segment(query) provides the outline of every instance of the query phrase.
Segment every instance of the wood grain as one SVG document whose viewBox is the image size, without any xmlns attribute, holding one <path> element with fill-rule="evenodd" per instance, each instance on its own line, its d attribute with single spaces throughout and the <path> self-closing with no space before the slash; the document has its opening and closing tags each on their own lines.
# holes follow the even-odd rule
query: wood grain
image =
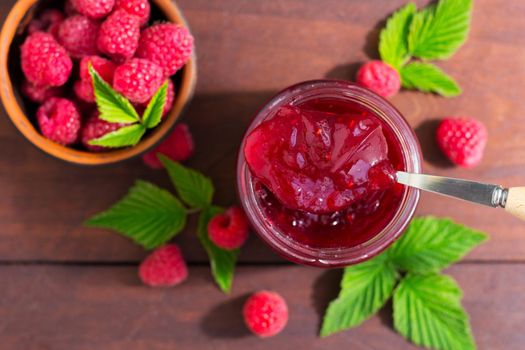
<svg viewBox="0 0 525 350">
<path fill-rule="evenodd" d="M 234 167 L 238 144 L 245 128 L 262 103 L 276 91 L 298 81 L 323 77 L 352 79 L 359 63 L 376 57 L 377 36 L 384 19 L 405 1 L 281 0 L 267 1 L 233 0 L 216 1 L 200 0 L 179 0 L 180 4 L 191 26 L 197 42 L 199 77 L 196 97 L 184 117 L 195 134 L 197 153 L 190 165 L 207 172 L 218 186 L 216 201 L 227 206 L 236 200 Z M 521 115 L 525 109 L 524 89 L 525 73 L 524 1 L 476 0 L 470 41 L 450 60 L 439 65 L 457 79 L 465 91 L 461 97 L 449 99 L 413 92 L 402 92 L 392 99 L 418 133 L 424 149 L 426 172 L 519 186 L 525 183 L 525 126 Z M 130 242 L 110 232 L 83 228 L 81 224 L 84 219 L 108 206 L 125 193 L 136 178 L 148 179 L 169 187 L 165 174 L 146 169 L 138 159 L 117 165 L 90 169 L 69 165 L 44 155 L 23 139 L 9 122 L 4 112 L 0 112 L 0 260 L 111 261 L 138 261 L 144 253 Z M 446 216 L 492 234 L 492 239 L 469 256 L 476 260 L 522 260 L 525 255 L 524 223 L 501 212 L 424 194 L 418 213 Z M 485 122 L 489 128 L 490 138 L 483 164 L 472 170 L 453 169 L 434 146 L 433 133 L 436 119 L 446 115 L 471 115 Z M 179 239 L 190 261 L 205 261 L 206 257 L 194 236 L 195 227 L 193 223 Z M 277 261 L 276 257 L 253 236 L 241 258 L 245 261 Z M 0 2 L 0 16 L 4 19 L 14 0 Z M 416 1 L 420 6 L 427 1 Z"/>
<path fill-rule="evenodd" d="M 525 187 L 513 187 L 509 188 L 505 208 L 506 211 L 522 220 L 525 220 Z"/>
<path fill-rule="evenodd" d="M 190 279 L 178 287 L 167 289 L 149 289 L 138 282 L 135 267 L 21 266 L 1 266 L 0 280 L 4 281 L 0 295 L 0 336 L 2 348 L 32 350 L 137 349 L 353 349 L 357 350 L 372 349 L 407 350 L 416 348 L 408 343 L 392 329 L 391 306 L 359 327 L 322 339 L 317 337 L 321 314 L 329 300 L 336 296 L 340 273 L 334 270 L 330 271 L 293 266 L 288 267 L 240 268 L 236 277 L 233 294 L 229 296 L 221 294 L 211 282 L 207 268 L 197 267 L 190 269 Z M 460 264 L 449 271 L 465 290 L 464 305 L 471 315 L 473 331 L 480 349 L 522 350 L 525 339 L 523 332 L 525 300 L 521 296 L 525 285 L 525 266 L 512 264 L 486 265 Z M 261 340 L 249 334 L 242 321 L 241 310 L 247 295 L 261 288 L 276 290 L 287 300 L 290 312 L 289 323 L 283 332 L 274 338 Z"/>
</svg>

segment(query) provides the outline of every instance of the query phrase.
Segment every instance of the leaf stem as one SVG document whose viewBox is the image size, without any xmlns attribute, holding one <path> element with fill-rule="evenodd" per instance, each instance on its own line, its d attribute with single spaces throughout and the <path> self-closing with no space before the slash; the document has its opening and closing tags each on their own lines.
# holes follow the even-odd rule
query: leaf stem
<svg viewBox="0 0 525 350">
<path fill-rule="evenodd" d="M 189 215 L 195 214 L 200 212 L 203 209 L 199 208 L 189 208 L 191 209 L 186 209 L 186 214 Z"/>
</svg>

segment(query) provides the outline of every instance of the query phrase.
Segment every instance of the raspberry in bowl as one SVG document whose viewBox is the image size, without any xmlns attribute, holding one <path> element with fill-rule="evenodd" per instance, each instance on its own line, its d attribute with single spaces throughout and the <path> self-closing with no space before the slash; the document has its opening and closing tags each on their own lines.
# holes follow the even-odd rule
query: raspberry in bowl
<svg viewBox="0 0 525 350">
<path fill-rule="evenodd" d="M 169 134 L 192 97 L 196 81 L 196 69 L 193 37 L 180 10 L 172 0 L 18 0 L 9 13 L 0 33 L 0 94 L 9 118 L 21 133 L 33 144 L 46 153 L 69 162 L 86 165 L 108 164 L 135 157 L 151 149 Z M 90 65 L 109 86 L 132 104 L 138 115 L 131 124 L 115 121 L 102 114 L 101 118 L 114 124 L 91 133 L 93 116 L 97 111 L 93 83 L 88 69 Z M 94 147 L 86 135 L 96 135 L 98 139 L 141 123 L 148 104 L 166 82 L 168 87 L 167 99 L 160 122 L 150 126 L 134 142 Z M 60 103 L 43 106 L 52 98 L 60 98 Z M 80 115 L 80 127 L 75 123 Z M 66 138 L 61 130 L 67 130 Z"/>
<path fill-rule="evenodd" d="M 395 183 L 395 171 L 421 172 L 421 151 L 416 136 L 406 121 L 391 104 L 371 91 L 346 81 L 318 80 L 301 83 L 288 88 L 273 97 L 259 112 L 248 129 L 241 145 L 238 162 L 238 189 L 244 209 L 258 235 L 279 254 L 291 261 L 303 264 L 324 267 L 338 267 L 357 263 L 370 258 L 384 250 L 399 237 L 412 217 L 419 199 L 419 191 Z"/>
</svg>

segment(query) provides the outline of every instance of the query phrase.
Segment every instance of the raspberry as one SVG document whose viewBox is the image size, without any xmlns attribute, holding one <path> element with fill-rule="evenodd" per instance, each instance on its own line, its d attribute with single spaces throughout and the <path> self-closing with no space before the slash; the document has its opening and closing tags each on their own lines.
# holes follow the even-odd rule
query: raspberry
<svg viewBox="0 0 525 350">
<path fill-rule="evenodd" d="M 146 25 L 149 20 L 150 16 L 151 8 L 150 4 L 148 0 L 116 0 L 115 10 L 122 9 L 132 15 L 139 17 L 141 26 Z"/>
<path fill-rule="evenodd" d="M 248 237 L 249 225 L 246 217 L 243 211 L 237 207 L 230 207 L 225 213 L 214 216 L 209 222 L 208 227 L 209 237 L 214 244 L 221 248 L 230 250 L 241 247 L 245 242 Z"/>
<path fill-rule="evenodd" d="M 99 113 L 97 110 L 88 120 L 84 125 L 81 132 L 81 142 L 87 149 L 91 151 L 98 152 L 107 150 L 107 148 L 100 146 L 94 146 L 89 144 L 89 141 L 99 138 L 109 133 L 117 130 L 126 125 L 127 124 L 115 123 L 110 123 L 99 118 Z"/>
<path fill-rule="evenodd" d="M 80 79 L 86 81 L 92 81 L 92 79 L 89 70 L 89 63 L 91 63 L 96 72 L 107 82 L 111 84 L 113 80 L 115 70 L 117 66 L 112 62 L 106 59 L 99 56 L 90 56 L 82 58 L 80 65 Z"/>
<path fill-rule="evenodd" d="M 36 86 L 25 80 L 21 88 L 22 93 L 32 101 L 35 102 L 42 103 L 47 100 L 53 97 L 59 97 L 63 95 L 63 87 L 42 87 Z"/>
<path fill-rule="evenodd" d="M 56 39 L 54 40 L 58 40 L 59 34 L 59 32 L 60 26 L 62 22 L 57 22 L 59 23 L 54 23 L 50 25 L 47 31 L 50 34 Z"/>
<path fill-rule="evenodd" d="M 159 169 L 164 167 L 157 157 L 157 154 L 160 153 L 175 161 L 183 161 L 188 159 L 194 152 L 194 145 L 192 137 L 187 125 L 183 123 L 176 126 L 171 134 L 158 146 L 153 150 L 143 155 L 143 160 L 145 164 L 154 169 Z"/>
<path fill-rule="evenodd" d="M 22 69 L 27 79 L 36 86 L 60 86 L 66 83 L 72 71 L 73 64 L 65 49 L 49 34 L 41 32 L 37 32 L 28 36 L 21 48 L 21 61 Z"/>
<path fill-rule="evenodd" d="M 64 11 L 66 14 L 66 15 L 70 16 L 74 15 L 78 13 L 74 7 L 71 1 L 73 0 L 67 0 L 64 7 Z"/>
<path fill-rule="evenodd" d="M 166 287 L 178 285 L 184 281 L 188 276 L 188 272 L 186 264 L 178 246 L 174 244 L 168 244 L 157 249 L 144 260 L 139 267 L 139 276 L 143 283 L 152 287 Z"/>
<path fill-rule="evenodd" d="M 91 82 L 87 81 L 80 80 L 75 82 L 73 87 L 74 89 L 75 95 L 81 100 L 88 103 L 93 103 L 96 101 L 95 99 L 93 86 Z"/>
<path fill-rule="evenodd" d="M 64 14 L 58 10 L 54 9 L 48 9 L 41 14 L 38 18 L 34 19 L 29 23 L 28 28 L 28 33 L 32 34 L 39 31 L 51 33 L 56 39 L 58 32 L 58 28 L 60 24 L 64 19 Z"/>
<path fill-rule="evenodd" d="M 171 79 L 169 79 L 168 82 L 168 86 L 167 97 L 166 102 L 164 106 L 162 117 L 163 118 L 172 110 L 175 100 L 175 87 Z M 137 111 L 140 115 L 142 115 L 146 109 L 150 101 L 146 102 L 148 103 L 142 104 L 135 104 L 134 106 Z"/>
<path fill-rule="evenodd" d="M 436 137 L 438 145 L 447 157 L 455 164 L 464 167 L 472 167 L 480 163 L 488 137 L 486 128 L 482 123 L 475 119 L 466 117 L 451 117 L 443 119 L 437 130 Z"/>
<path fill-rule="evenodd" d="M 269 291 L 259 291 L 259 292 L 252 294 L 244 304 L 243 313 L 244 319 L 247 326 L 252 332 L 260 337 L 268 337 L 273 336 L 281 332 L 287 324 L 288 318 L 288 310 L 286 302 L 280 295 L 275 292 Z"/>
<path fill-rule="evenodd" d="M 175 99 L 175 87 L 171 79 L 168 82 L 168 88 L 166 102 L 163 111 L 163 117 L 164 117 L 170 112 L 173 107 Z"/>
<path fill-rule="evenodd" d="M 137 52 L 137 57 L 144 58 L 156 63 L 164 69 L 166 76 L 170 76 L 176 73 L 189 59 L 193 50 L 193 38 L 189 31 L 184 27 L 174 24 L 156 24 L 144 30 L 141 35 Z"/>
<path fill-rule="evenodd" d="M 77 97 L 86 102 L 91 103 L 95 102 L 94 90 L 91 76 L 89 72 L 89 63 L 91 63 L 93 67 L 105 81 L 111 84 L 113 80 L 116 65 L 112 62 L 104 58 L 97 56 L 85 56 L 80 63 L 80 81 L 75 82 L 74 86 L 74 90 Z"/>
<path fill-rule="evenodd" d="M 51 98 L 40 107 L 37 112 L 37 118 L 42 134 L 49 139 L 57 143 L 64 145 L 69 145 L 75 143 L 78 139 L 79 132 L 81 125 L 81 118 L 76 106 L 72 101 L 62 98 Z"/>
<path fill-rule="evenodd" d="M 366 63 L 361 66 L 357 74 L 357 83 L 369 89 L 383 97 L 390 97 L 396 94 L 399 90 L 401 85 L 400 81 L 400 77 L 397 71 L 389 65 L 379 60 L 375 60 Z"/>
<path fill-rule="evenodd" d="M 91 116 L 97 111 L 97 107 L 96 104 L 86 102 L 78 98 L 74 98 L 73 100 L 81 114 L 82 120 L 82 125 L 79 138 L 81 142 L 81 139 L 82 131 L 86 122 L 89 118 Z"/>
<path fill-rule="evenodd" d="M 162 69 L 157 65 L 147 60 L 134 58 L 119 66 L 115 71 L 113 82 L 113 88 L 134 103 L 142 104 L 148 102 L 161 86 L 165 80 Z"/>
<path fill-rule="evenodd" d="M 58 40 L 70 54 L 73 58 L 80 58 L 86 55 L 95 55 L 98 53 L 97 42 L 98 34 L 100 27 L 99 23 L 85 16 L 79 15 L 75 15 L 64 20 L 59 27 L 58 36 Z"/>
<path fill-rule="evenodd" d="M 133 57 L 137 49 L 140 36 L 140 25 L 139 18 L 129 14 L 123 10 L 117 10 L 106 19 L 101 26 L 98 39 L 98 46 L 99 50 L 105 53 L 118 62 L 123 62 L 127 59 Z"/>
<path fill-rule="evenodd" d="M 109 14 L 112 10 L 115 4 L 115 0 L 70 0 L 72 7 L 78 12 L 84 15 L 94 19 L 99 19 Z"/>
</svg>

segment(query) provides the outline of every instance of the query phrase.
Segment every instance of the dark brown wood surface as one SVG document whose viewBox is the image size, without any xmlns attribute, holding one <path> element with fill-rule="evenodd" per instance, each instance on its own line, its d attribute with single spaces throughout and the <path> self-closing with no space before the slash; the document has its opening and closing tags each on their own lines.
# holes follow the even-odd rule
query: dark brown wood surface
<svg viewBox="0 0 525 350">
<path fill-rule="evenodd" d="M 322 340 L 316 339 L 321 309 L 337 289 L 338 273 L 287 265 L 253 236 L 240 256 L 241 263 L 231 296 L 222 295 L 211 282 L 205 263 L 208 259 L 196 240 L 194 222 L 177 238 L 192 266 L 190 280 L 178 288 L 159 291 L 140 286 L 135 275 L 135 265 L 145 254 L 143 250 L 113 232 L 83 228 L 82 221 L 114 203 L 138 177 L 169 187 L 165 173 L 148 169 L 137 159 L 111 166 L 84 168 L 57 161 L 34 148 L 18 133 L 0 109 L 0 284 L 0 340 L 2 349 L 75 349 L 262 348 L 298 348 L 407 349 L 411 347 L 392 331 L 387 312 L 355 330 Z M 189 164 L 211 175 L 217 187 L 216 202 L 227 206 L 235 202 L 235 158 L 243 131 L 262 103 L 274 93 L 292 83 L 321 77 L 352 79 L 360 62 L 377 57 L 377 36 L 385 18 L 405 0 L 280 0 L 264 1 L 242 0 L 179 0 L 196 38 L 199 73 L 198 91 L 184 118 L 194 133 L 198 152 Z M 415 92 L 402 92 L 391 100 L 416 130 L 424 150 L 426 172 L 517 186 L 525 184 L 525 35 L 525 1 L 476 0 L 470 41 L 449 61 L 438 64 L 458 80 L 465 92 L 453 100 Z M 523 313 L 525 281 L 525 224 L 499 211 L 423 194 L 418 213 L 449 217 L 491 234 L 491 240 L 469 255 L 468 262 L 450 270 L 464 288 L 466 307 L 471 312 L 474 331 L 481 349 L 525 349 Z M 471 115 L 487 123 L 490 137 L 483 163 L 472 171 L 453 168 L 437 151 L 432 137 L 436 119 L 448 115 Z M 291 323 L 280 337 L 262 342 L 247 335 L 237 315 L 245 294 L 264 287 L 281 291 L 291 305 Z M 0 18 L 4 19 L 15 0 L 0 1 Z M 429 1 L 416 1 L 421 6 Z"/>
<path fill-rule="evenodd" d="M 392 349 L 417 349 L 393 331 L 390 305 L 358 328 L 321 339 L 317 337 L 321 312 L 336 294 L 340 272 L 292 266 L 240 267 L 238 271 L 233 293 L 227 296 L 219 293 L 210 282 L 208 269 L 204 267 L 191 268 L 189 281 L 174 289 L 150 289 L 138 283 L 135 267 L 47 266 L 15 266 L 0 266 L 0 278 L 3 282 L 0 310 L 2 349 L 28 349 L 79 350 L 106 349 L 110 350 L 191 349 Z M 479 349 L 495 349 L 522 350 L 525 339 L 523 332 L 525 300 L 522 295 L 525 285 L 525 268 L 520 264 L 481 265 L 463 262 L 447 271 L 459 281 L 465 291 L 464 304 L 472 318 L 472 324 Z M 261 340 L 249 334 L 243 324 L 241 313 L 242 306 L 248 295 L 262 286 L 279 291 L 287 299 L 290 313 L 289 324 L 281 334 L 273 338 Z"/>
</svg>

